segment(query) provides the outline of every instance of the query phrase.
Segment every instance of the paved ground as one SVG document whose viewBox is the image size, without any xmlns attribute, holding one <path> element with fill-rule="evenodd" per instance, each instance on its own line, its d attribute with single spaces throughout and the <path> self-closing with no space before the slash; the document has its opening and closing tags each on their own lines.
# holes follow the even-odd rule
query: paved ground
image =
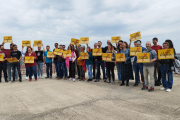
<svg viewBox="0 0 180 120">
<path fill-rule="evenodd" d="M 117 119 L 140 120 L 161 119 L 163 120 L 168 119 L 180 120 L 180 93 L 179 95 L 180 87 L 179 88 L 180 81 L 180 77 L 174 76 L 174 84 L 172 92 L 168 93 L 164 91 L 159 90 L 160 87 L 156 87 L 154 92 L 144 91 L 140 90 L 142 83 L 137 87 L 132 86 L 135 81 L 131 81 L 129 87 L 124 86 L 120 87 L 118 82 L 114 85 L 102 82 L 102 81 L 98 83 L 78 81 L 74 82 L 67 80 L 58 80 L 52 79 L 44 80 L 46 79 L 41 79 L 36 82 L 35 81 L 29 82 L 24 80 L 22 83 L 16 82 L 12 84 L 10 83 L 0 83 L 0 120 L 54 120 L 58 119 L 63 120 L 70 120 L 68 119 L 77 120 L 119 120 Z"/>
</svg>

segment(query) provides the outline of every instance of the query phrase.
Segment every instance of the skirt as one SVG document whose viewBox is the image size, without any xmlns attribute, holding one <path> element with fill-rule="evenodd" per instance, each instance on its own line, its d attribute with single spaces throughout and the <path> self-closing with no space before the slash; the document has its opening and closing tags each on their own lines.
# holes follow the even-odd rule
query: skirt
<svg viewBox="0 0 180 120">
<path fill-rule="evenodd" d="M 123 63 L 121 65 L 121 80 L 123 81 L 130 80 L 134 80 L 133 72 L 132 68 L 132 64 L 130 63 L 127 64 Z"/>
</svg>

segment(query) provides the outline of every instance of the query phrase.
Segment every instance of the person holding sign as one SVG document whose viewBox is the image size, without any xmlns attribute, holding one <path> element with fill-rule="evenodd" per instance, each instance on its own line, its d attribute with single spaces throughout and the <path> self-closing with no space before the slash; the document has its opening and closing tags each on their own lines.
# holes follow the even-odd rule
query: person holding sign
<svg viewBox="0 0 180 120">
<path fill-rule="evenodd" d="M 112 60 L 110 61 L 106 61 L 106 66 L 107 68 L 109 81 L 107 81 L 107 83 L 111 83 L 111 75 L 112 75 L 112 78 L 113 82 L 112 83 L 115 84 L 114 69 L 114 67 L 115 63 L 114 65 L 115 59 L 115 51 L 112 44 L 110 42 L 108 45 L 108 51 L 107 49 L 106 53 L 111 53 L 112 54 L 111 57 L 112 55 Z M 110 73 L 111 71 L 111 74 Z"/>
<path fill-rule="evenodd" d="M 35 53 L 31 51 L 33 50 L 31 49 L 33 48 L 29 47 L 27 48 L 27 52 L 26 52 L 24 60 L 25 60 L 27 56 L 29 56 L 33 58 L 34 59 L 34 63 L 25 63 L 26 68 L 29 74 L 29 81 L 32 81 L 32 75 L 36 76 L 35 77 L 35 81 L 37 81 L 37 76 L 36 67 L 36 63 L 37 57 Z"/>
<path fill-rule="evenodd" d="M 156 59 L 157 61 L 157 56 L 156 51 L 151 48 L 151 42 L 146 42 L 146 50 L 143 51 L 143 53 L 149 53 L 150 61 L 149 63 L 143 63 L 144 80 L 144 84 L 142 88 L 142 90 L 144 90 L 148 89 L 148 75 L 150 76 L 151 86 L 149 90 L 147 91 L 151 92 L 149 91 L 154 91 L 154 85 L 155 81 L 154 76 L 154 66 Z"/>
<path fill-rule="evenodd" d="M 58 70 L 58 65 L 57 67 L 58 59 L 58 55 L 55 55 L 53 63 L 54 63 L 56 71 L 56 77 L 57 79 L 59 75 L 60 77 Z M 54 45 L 55 47 L 53 51 L 54 53 L 55 49 L 58 49 L 58 43 L 55 43 Z"/>
<path fill-rule="evenodd" d="M 47 79 L 49 78 L 52 79 L 52 58 L 48 58 L 47 55 L 48 52 L 53 52 L 51 51 L 50 51 L 50 47 L 48 44 L 46 47 L 47 52 L 46 50 L 44 53 L 44 61 L 43 59 L 44 63 L 45 65 L 46 63 L 46 69 L 47 77 L 44 78 Z"/>
<path fill-rule="evenodd" d="M 160 64 L 161 64 L 160 67 L 162 80 L 163 86 L 164 87 L 159 89 L 163 90 L 166 90 L 166 92 L 170 92 L 172 88 L 173 82 L 173 71 L 172 73 L 173 62 L 174 58 L 170 59 L 163 59 L 159 60 Z M 163 45 L 163 49 L 169 49 L 170 47 L 169 43 L 168 42 L 164 42 Z M 168 82 L 166 76 L 166 75 L 168 75 Z M 165 53 L 163 54 L 167 54 L 169 53 Z"/>
<path fill-rule="evenodd" d="M 125 62 L 121 62 L 121 77 L 122 83 L 119 85 L 122 86 L 124 85 L 124 81 L 126 81 L 126 86 L 129 86 L 129 81 L 130 79 L 134 80 L 133 74 L 131 61 L 130 50 L 128 47 L 128 46 L 127 42 L 124 41 L 122 45 L 122 49 L 123 48 L 120 52 L 120 53 L 124 53 L 126 58 Z"/>
<path fill-rule="evenodd" d="M 121 62 L 116 62 L 117 72 L 119 83 L 121 79 Z M 116 48 L 117 53 L 121 53 L 120 52 L 122 49 L 122 45 L 123 41 L 121 40 L 120 40 L 117 45 L 117 50 Z"/>
<path fill-rule="evenodd" d="M 3 70 L 5 82 L 8 82 L 7 77 L 7 65 L 6 61 L 7 57 L 7 52 L 3 51 L 2 52 L 2 48 L 1 50 L 2 45 L 0 45 L 0 82 L 3 82 L 1 80 L 2 74 L 1 74 Z"/>
</svg>

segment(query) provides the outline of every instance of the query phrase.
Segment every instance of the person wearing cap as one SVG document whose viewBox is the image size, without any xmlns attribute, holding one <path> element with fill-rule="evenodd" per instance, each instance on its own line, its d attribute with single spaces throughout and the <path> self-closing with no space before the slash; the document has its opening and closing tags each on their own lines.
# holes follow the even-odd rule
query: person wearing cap
<svg viewBox="0 0 180 120">
<path fill-rule="evenodd" d="M 139 80 L 139 70 L 141 74 L 144 81 L 143 68 L 143 63 L 137 63 L 137 56 L 134 56 L 133 67 L 135 75 L 135 84 L 132 86 L 136 86 L 134 87 L 138 86 Z M 136 46 L 137 47 L 142 47 L 142 52 L 147 49 L 141 46 L 141 42 L 142 41 L 138 40 L 136 42 L 135 40 Z M 143 83 L 144 85 L 144 82 Z"/>
</svg>

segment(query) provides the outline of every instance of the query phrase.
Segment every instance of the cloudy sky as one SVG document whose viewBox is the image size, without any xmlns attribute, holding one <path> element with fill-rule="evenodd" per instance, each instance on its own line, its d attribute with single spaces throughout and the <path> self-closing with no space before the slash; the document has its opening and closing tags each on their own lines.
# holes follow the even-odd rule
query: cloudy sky
<svg viewBox="0 0 180 120">
<path fill-rule="evenodd" d="M 158 37 L 160 46 L 167 39 L 172 39 L 175 46 L 177 52 L 180 52 L 179 46 L 180 42 L 178 34 L 180 34 L 180 0 L 10 0 L 6 1 L 4 0 L 0 0 L 0 36 L 3 40 L 3 36 L 13 36 L 13 42 L 17 44 L 20 50 L 22 44 L 22 40 L 32 40 L 32 44 L 34 40 L 43 40 L 43 45 L 51 45 L 51 51 L 54 47 L 54 43 L 64 44 L 67 46 L 70 42 L 71 38 L 90 37 L 90 46 L 94 46 L 92 45 L 99 40 L 103 42 L 103 46 L 106 46 L 106 41 L 113 36 L 121 36 L 121 39 L 129 42 L 129 34 L 139 31 L 141 31 L 142 39 L 142 45 L 145 46 L 146 41 L 151 41 L 153 37 Z M 5 47 L 9 49 L 9 44 L 6 44 Z"/>
</svg>

